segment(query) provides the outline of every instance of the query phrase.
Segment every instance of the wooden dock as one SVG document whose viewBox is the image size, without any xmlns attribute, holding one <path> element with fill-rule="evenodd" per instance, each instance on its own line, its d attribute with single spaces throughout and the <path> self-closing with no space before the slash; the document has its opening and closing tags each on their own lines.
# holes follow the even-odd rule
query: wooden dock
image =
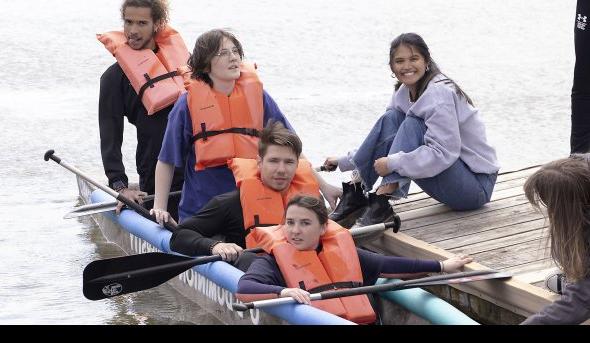
<svg viewBox="0 0 590 343">
<path fill-rule="evenodd" d="M 396 234 L 389 232 L 365 246 L 369 249 L 387 254 L 419 258 L 432 258 L 442 260 L 458 253 L 467 253 L 476 261 L 466 266 L 466 270 L 493 269 L 512 273 L 513 277 L 508 281 L 482 281 L 457 285 L 432 287 L 428 289 L 450 302 L 479 322 L 489 324 L 517 324 L 553 301 L 559 296 L 543 288 L 544 278 L 555 267 L 551 259 L 547 239 L 548 221 L 528 203 L 523 191 L 524 181 L 539 167 L 531 167 L 519 171 L 503 173 L 498 178 L 491 201 L 479 210 L 459 212 L 439 203 L 421 191 L 395 203 L 394 208 L 402 221 L 401 230 Z"/>
</svg>

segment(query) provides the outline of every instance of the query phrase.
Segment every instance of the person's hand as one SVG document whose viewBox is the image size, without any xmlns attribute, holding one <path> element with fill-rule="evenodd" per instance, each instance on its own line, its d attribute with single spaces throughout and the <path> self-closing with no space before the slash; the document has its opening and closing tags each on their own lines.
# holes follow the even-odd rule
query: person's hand
<svg viewBox="0 0 590 343">
<path fill-rule="evenodd" d="M 153 208 L 150 211 L 150 215 L 155 216 L 155 218 L 157 222 L 160 226 L 164 226 L 164 223 L 171 223 L 175 226 L 177 224 L 175 220 L 172 217 L 166 210 Z"/>
<path fill-rule="evenodd" d="M 244 250 L 236 244 L 232 243 L 225 243 L 221 242 L 221 243 L 216 244 L 213 248 L 211 252 L 212 255 L 220 255 L 223 261 L 232 262 L 236 260 L 242 252 Z"/>
<path fill-rule="evenodd" d="M 286 288 L 281 291 L 280 296 L 281 297 L 291 297 L 295 299 L 298 303 L 311 305 L 310 293 L 302 289 L 298 288 Z"/>
<path fill-rule="evenodd" d="M 391 172 L 388 167 L 387 161 L 388 163 L 388 161 L 387 157 L 382 157 L 378 159 L 376 159 L 374 164 L 374 168 L 378 175 L 383 177 L 391 173 Z"/>
<path fill-rule="evenodd" d="M 139 190 L 133 190 L 128 188 L 124 188 L 117 192 L 126 198 L 139 204 L 143 204 L 143 197 L 147 196 L 147 193 L 144 192 Z M 115 209 L 116 214 L 119 215 L 121 211 L 121 210 L 125 204 L 123 202 L 119 201 L 116 208 Z"/>
<path fill-rule="evenodd" d="M 342 189 L 332 185 L 326 182 L 320 185 L 320 189 L 324 197 L 328 202 L 332 210 L 335 209 L 336 205 L 338 199 L 341 198 L 343 192 Z"/>
<path fill-rule="evenodd" d="M 461 270 L 464 265 L 473 261 L 473 258 L 467 255 L 463 254 L 461 254 L 448 259 L 442 262 L 443 266 L 443 270 L 441 271 L 452 273 L 461 271 Z"/>
<path fill-rule="evenodd" d="M 323 165 L 325 171 L 326 171 L 330 172 L 335 171 L 338 166 L 338 158 L 336 157 L 327 157 Z"/>
</svg>

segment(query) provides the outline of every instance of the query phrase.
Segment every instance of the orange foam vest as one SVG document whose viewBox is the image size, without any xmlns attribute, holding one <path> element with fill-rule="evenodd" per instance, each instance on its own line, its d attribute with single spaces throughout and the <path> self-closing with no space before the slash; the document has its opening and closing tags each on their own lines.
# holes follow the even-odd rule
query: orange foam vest
<svg viewBox="0 0 590 343">
<path fill-rule="evenodd" d="M 214 92 L 209 85 L 201 81 L 193 80 L 188 87 L 188 103 L 193 129 L 193 138 L 196 160 L 195 170 L 202 170 L 209 167 L 225 165 L 229 159 L 236 157 L 256 159 L 258 152 L 259 134 L 263 127 L 263 87 L 257 75 L 253 64 L 242 63 L 240 67 L 241 73 L 230 96 L 222 95 Z"/>
<path fill-rule="evenodd" d="M 158 32 L 154 38 L 158 48 L 157 54 L 149 49 L 135 50 L 128 45 L 126 35 L 121 31 L 113 31 L 97 35 L 98 40 L 103 43 L 108 51 L 114 56 L 147 110 L 147 114 L 150 115 L 173 104 L 185 90 L 184 84 L 191 77 L 187 64 L 189 52 L 180 34 L 170 27 L 166 26 Z"/>
<path fill-rule="evenodd" d="M 257 166 L 257 161 L 252 159 L 235 158 L 228 162 L 228 166 L 232 171 L 236 180 L 236 184 L 240 191 L 240 199 L 243 213 L 244 227 L 247 231 L 246 242 L 247 248 L 257 247 L 258 243 L 256 239 L 256 226 L 261 225 L 276 225 L 282 223 L 284 218 L 285 207 L 290 199 L 296 195 L 302 194 L 319 197 L 319 185 L 313 173 L 311 165 L 307 160 L 300 160 L 294 177 L 288 189 L 284 192 L 278 192 L 264 185 L 261 181 Z"/>
<path fill-rule="evenodd" d="M 305 289 L 312 293 L 319 292 L 323 290 L 355 287 L 362 285 L 363 281 L 361 268 L 356 248 L 350 232 L 329 219 L 326 231 L 320 238 L 322 248 L 319 254 L 316 250 L 304 251 L 298 250 L 286 240 L 283 230 L 283 226 L 257 228 L 257 237 L 261 247 L 267 252 L 274 256 L 288 287 Z M 322 300 L 312 302 L 312 306 L 360 324 L 366 324 L 373 323 L 376 319 L 376 315 L 366 294 L 355 296 Z"/>
</svg>

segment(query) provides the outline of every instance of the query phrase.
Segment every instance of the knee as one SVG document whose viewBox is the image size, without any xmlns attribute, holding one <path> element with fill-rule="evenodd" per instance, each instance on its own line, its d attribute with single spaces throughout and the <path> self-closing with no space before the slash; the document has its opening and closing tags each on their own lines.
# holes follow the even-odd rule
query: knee
<svg viewBox="0 0 590 343">
<path fill-rule="evenodd" d="M 448 202 L 447 204 L 452 210 L 457 211 L 468 211 L 475 210 L 479 209 L 489 202 L 489 200 L 485 192 L 482 190 L 470 196 L 466 194 L 462 197 L 458 196 L 452 201 Z"/>
</svg>

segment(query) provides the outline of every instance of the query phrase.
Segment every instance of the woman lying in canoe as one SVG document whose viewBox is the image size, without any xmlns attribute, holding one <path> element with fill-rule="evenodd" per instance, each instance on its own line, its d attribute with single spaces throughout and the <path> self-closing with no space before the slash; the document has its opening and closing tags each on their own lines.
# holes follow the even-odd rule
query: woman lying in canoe
<svg viewBox="0 0 590 343">
<path fill-rule="evenodd" d="M 316 198 L 308 196 L 296 196 L 288 203 L 285 216 L 285 224 L 260 230 L 264 240 L 263 248 L 270 254 L 257 257 L 238 283 L 237 298 L 244 302 L 277 297 L 293 297 L 300 303 L 310 304 L 310 293 L 337 288 L 347 288 L 374 284 L 379 277 L 399 277 L 407 274 L 435 272 L 456 272 L 464 265 L 472 261 L 470 257 L 462 255 L 440 262 L 435 260 L 419 260 L 400 257 L 384 256 L 356 248 L 349 231 L 328 220 L 327 210 L 323 202 Z M 366 294 L 349 297 L 315 301 L 311 305 L 358 323 L 372 323 L 377 318 Z"/>
<path fill-rule="evenodd" d="M 551 245 L 551 257 L 562 270 L 568 282 L 563 284 L 562 298 L 547 306 L 540 312 L 528 318 L 523 324 L 579 324 L 590 318 L 590 185 L 590 153 L 581 155 L 573 155 L 568 158 L 550 162 L 529 177 L 524 186 L 525 194 L 532 205 L 538 209 L 542 206 L 546 208 L 549 221 L 549 233 Z"/>
<path fill-rule="evenodd" d="M 412 179 L 430 196 L 456 210 L 471 210 L 479 208 L 489 202 L 499 169 L 495 151 L 487 142 L 484 124 L 471 100 L 454 81 L 443 74 L 431 56 L 428 47 L 422 38 L 414 33 L 405 33 L 394 39 L 390 45 L 389 65 L 397 82 L 394 93 L 385 113 L 376 123 L 360 147 L 342 157 L 328 157 L 324 164 L 327 170 L 333 170 L 338 166 L 341 171 L 357 169 L 365 191 L 370 191 L 380 175 L 384 179 L 374 194 L 369 194 L 368 207 L 362 215 L 358 225 L 368 225 L 383 221 L 393 214 L 388 202 L 390 196 L 406 196 Z M 359 184 L 355 192 L 347 185 L 343 186 L 345 193 L 339 206 L 329 218 L 338 221 L 365 206 L 367 202 Z"/>
</svg>

